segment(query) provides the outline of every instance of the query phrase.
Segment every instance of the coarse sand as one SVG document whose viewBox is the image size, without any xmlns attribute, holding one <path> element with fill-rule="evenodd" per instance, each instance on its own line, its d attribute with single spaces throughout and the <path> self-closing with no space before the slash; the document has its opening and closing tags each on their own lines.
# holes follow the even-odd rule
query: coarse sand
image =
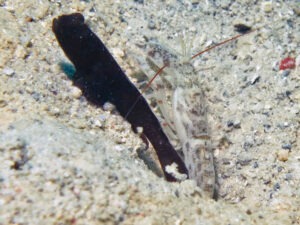
<svg viewBox="0 0 300 225">
<path fill-rule="evenodd" d="M 0 0 L 0 201 L 0 224 L 219 224 L 300 224 L 300 5 L 298 0 L 284 1 L 257 1 L 241 0 L 235 1 L 159 0 L 99 1 L 29 0 Z M 154 40 L 180 53 L 180 38 L 191 45 L 190 50 L 194 54 L 210 45 L 237 35 L 233 25 L 243 24 L 258 30 L 235 41 L 213 50 L 195 59 L 192 63 L 199 72 L 209 107 L 209 123 L 212 137 L 218 182 L 218 200 L 209 199 L 190 179 L 180 183 L 168 183 L 161 176 L 153 149 L 146 149 L 146 145 L 131 129 L 130 125 L 113 110 L 97 108 L 89 104 L 60 68 L 61 63 L 69 63 L 57 42 L 51 28 L 53 18 L 74 12 L 82 13 L 91 28 L 106 45 L 130 79 L 140 88 L 146 80 L 142 73 L 143 65 L 139 65 L 137 58 L 146 61 L 147 52 L 143 52 L 143 47 L 148 41 Z M 289 56 L 296 59 L 297 68 L 279 71 L 280 61 Z M 151 102 L 151 96 L 146 96 Z"/>
</svg>

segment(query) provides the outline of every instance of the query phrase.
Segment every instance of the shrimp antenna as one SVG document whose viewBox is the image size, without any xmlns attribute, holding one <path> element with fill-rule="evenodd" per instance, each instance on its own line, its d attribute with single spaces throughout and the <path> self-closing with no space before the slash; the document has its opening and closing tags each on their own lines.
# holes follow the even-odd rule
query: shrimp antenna
<svg viewBox="0 0 300 225">
<path fill-rule="evenodd" d="M 241 37 L 249 34 L 259 29 L 255 29 L 253 30 L 249 30 L 251 31 L 241 34 L 237 35 L 229 39 L 223 41 L 206 49 L 205 50 L 201 51 L 193 56 L 192 55 L 191 60 L 203 54 L 204 53 L 209 51 L 215 48 L 225 44 L 232 41 L 237 39 Z"/>
</svg>

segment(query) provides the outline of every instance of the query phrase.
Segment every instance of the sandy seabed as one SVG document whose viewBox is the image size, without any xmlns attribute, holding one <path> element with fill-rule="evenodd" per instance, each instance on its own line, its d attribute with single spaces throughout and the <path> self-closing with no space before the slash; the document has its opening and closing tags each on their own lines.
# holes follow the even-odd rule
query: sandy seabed
<svg viewBox="0 0 300 225">
<path fill-rule="evenodd" d="M 35 1 L 7 0 L 0 2 L 0 163 L 0 224 L 300 224 L 300 72 L 299 68 L 300 54 L 300 1 L 171 1 L 72 1 Z M 209 108 L 209 122 L 212 135 L 218 183 L 218 202 L 209 198 L 190 180 L 179 183 L 169 183 L 159 176 L 147 158 L 155 157 L 130 127 L 117 113 L 92 106 L 85 100 L 60 68 L 59 63 L 68 61 L 56 41 L 51 29 L 52 19 L 73 12 L 81 12 L 94 32 L 98 34 L 126 73 L 138 85 L 142 82 L 140 77 L 142 66 L 138 64 L 136 58 L 145 59 L 147 54 L 136 48 L 154 38 L 180 52 L 180 35 L 184 33 L 185 40 L 193 40 L 191 49 L 193 53 L 238 34 L 234 30 L 234 25 L 243 24 L 259 30 L 203 55 L 192 62 L 202 78 L 202 86 L 205 91 Z M 288 56 L 295 58 L 298 64 L 295 69 L 279 71 L 279 63 Z"/>
</svg>

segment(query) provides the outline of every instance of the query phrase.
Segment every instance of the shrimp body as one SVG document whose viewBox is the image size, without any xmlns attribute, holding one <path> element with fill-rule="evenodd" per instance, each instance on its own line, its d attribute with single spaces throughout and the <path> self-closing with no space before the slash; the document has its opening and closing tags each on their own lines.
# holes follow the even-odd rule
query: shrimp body
<svg viewBox="0 0 300 225">
<path fill-rule="evenodd" d="M 189 178 L 195 180 L 197 184 L 204 192 L 213 197 L 216 192 L 216 180 L 211 140 L 209 132 L 209 127 L 207 119 L 207 105 L 205 99 L 205 95 L 201 87 L 201 83 L 199 75 L 187 58 L 178 57 L 164 49 L 162 46 L 155 46 L 147 60 L 148 68 L 144 73 L 149 74 L 151 70 L 157 70 L 164 62 L 159 62 L 159 58 L 163 58 L 167 62 L 168 66 L 164 70 L 160 76 L 153 82 L 154 97 L 158 103 L 159 109 L 167 125 L 164 129 L 172 143 L 177 143 L 177 148 L 182 151 L 185 164 L 188 170 Z M 154 51 L 161 54 L 153 54 Z"/>
<path fill-rule="evenodd" d="M 197 184 L 200 188 L 211 196 L 214 195 L 216 187 L 214 164 L 213 159 L 213 153 L 211 145 L 211 140 L 208 129 L 207 116 L 207 107 L 204 100 L 204 94 L 201 89 L 195 87 L 186 89 L 179 87 L 174 91 L 173 102 L 173 111 L 175 128 L 181 144 L 184 157 L 184 161 L 189 173 L 189 178 L 195 180 Z"/>
</svg>

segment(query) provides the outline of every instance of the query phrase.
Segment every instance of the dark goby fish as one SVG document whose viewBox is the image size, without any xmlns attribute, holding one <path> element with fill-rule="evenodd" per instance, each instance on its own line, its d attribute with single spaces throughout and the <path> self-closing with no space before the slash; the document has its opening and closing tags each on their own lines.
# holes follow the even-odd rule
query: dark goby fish
<svg viewBox="0 0 300 225">
<path fill-rule="evenodd" d="M 68 15 L 63 15 L 53 20 L 53 31 L 61 47 L 66 55 L 74 65 L 76 69 L 76 73 L 73 79 L 73 84 L 81 89 L 83 94 L 89 102 L 97 106 L 102 106 L 106 101 L 114 104 L 119 113 L 130 122 L 134 131 L 139 127 L 143 127 L 143 133 L 152 144 L 157 154 L 165 176 L 168 181 L 176 181 L 175 177 L 166 172 L 166 166 L 177 163 L 179 172 L 188 176 L 187 168 L 171 144 L 162 129 L 160 123 L 139 91 L 130 81 L 102 42 L 90 29 L 84 22 L 84 16 L 78 13 Z"/>
</svg>

